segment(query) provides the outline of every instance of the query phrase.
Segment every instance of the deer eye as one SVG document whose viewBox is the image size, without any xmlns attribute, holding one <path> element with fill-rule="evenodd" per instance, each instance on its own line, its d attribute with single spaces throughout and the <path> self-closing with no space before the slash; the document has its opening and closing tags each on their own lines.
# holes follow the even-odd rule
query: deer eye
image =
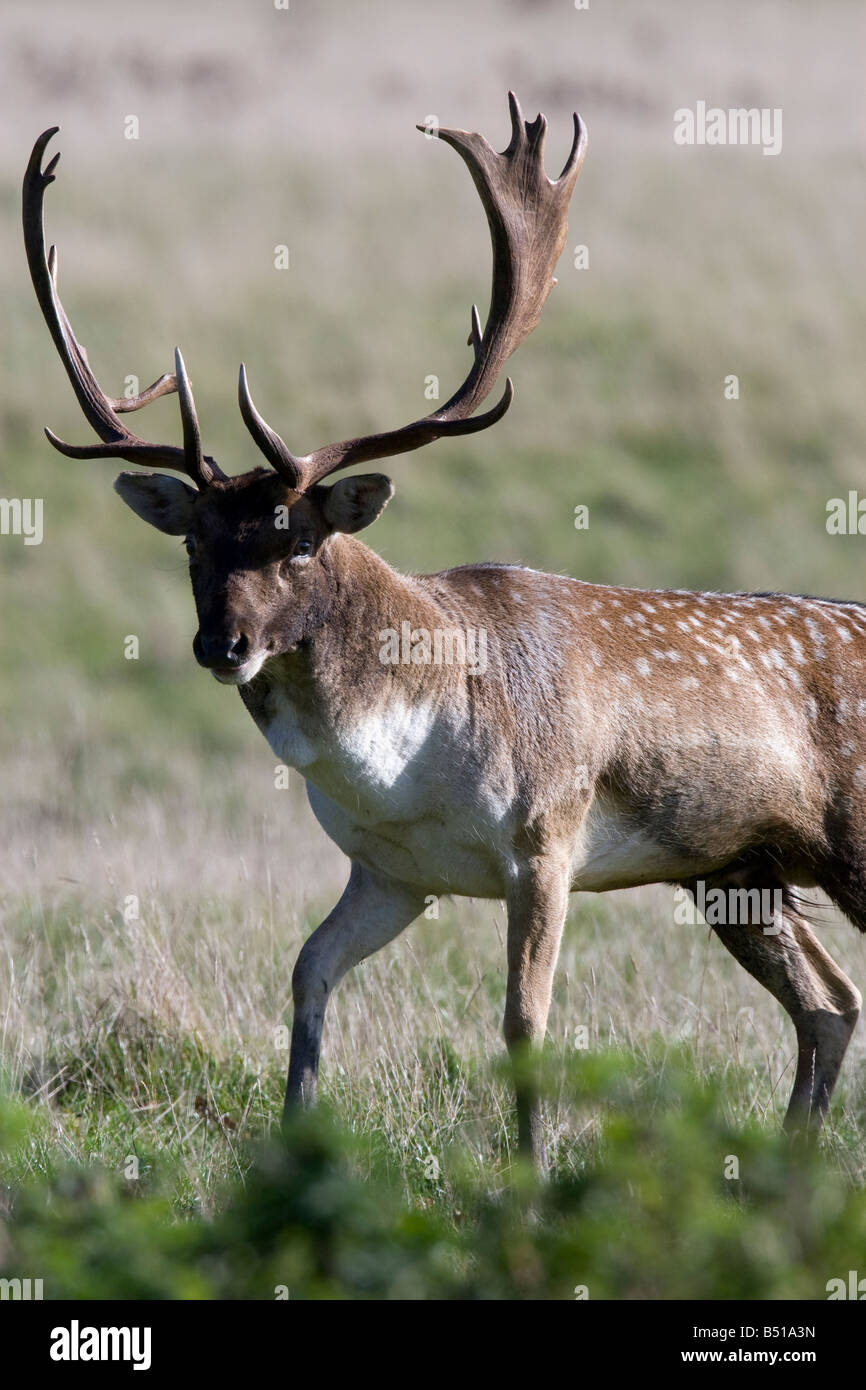
<svg viewBox="0 0 866 1390">
<path fill-rule="evenodd" d="M 304 538 L 297 541 L 293 551 L 292 558 L 305 557 L 312 554 L 312 540 Z"/>
</svg>

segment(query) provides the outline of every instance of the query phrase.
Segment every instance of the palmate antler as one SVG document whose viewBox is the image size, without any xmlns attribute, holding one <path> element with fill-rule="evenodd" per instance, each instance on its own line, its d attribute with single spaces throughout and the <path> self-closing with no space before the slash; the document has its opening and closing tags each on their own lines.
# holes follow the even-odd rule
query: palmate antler
<svg viewBox="0 0 866 1390">
<path fill-rule="evenodd" d="M 60 127 L 48 129 L 36 140 L 25 174 L 23 186 L 23 224 L 26 253 L 36 296 L 85 418 L 104 443 L 100 445 L 82 446 L 67 445 L 46 428 L 46 435 L 54 447 L 71 458 L 117 457 L 127 461 L 185 472 L 203 489 L 215 479 L 226 477 L 212 459 L 202 455 L 199 427 L 190 385 L 179 349 L 175 349 L 175 373 L 164 375 L 132 399 L 110 397 L 102 391 L 88 363 L 86 352 L 75 336 L 61 302 L 57 288 L 57 254 L 53 245 L 46 257 L 43 226 L 44 191 L 53 180 L 60 155 L 56 153 L 43 171 L 41 166 L 45 148 Z M 118 415 L 140 409 L 162 395 L 178 391 L 183 426 L 184 448 L 149 443 L 128 430 Z"/>
<path fill-rule="evenodd" d="M 244 421 L 263 455 L 294 490 L 303 492 L 333 472 L 349 466 L 414 450 L 443 436 L 467 434 L 487 428 L 505 415 L 514 392 L 509 378 L 499 404 L 483 414 L 473 414 L 491 390 L 507 358 L 536 325 L 553 281 L 553 272 L 567 235 L 567 209 L 586 151 L 586 129 L 575 112 L 573 145 L 560 177 L 552 182 L 544 173 L 543 152 L 547 123 L 543 114 L 527 123 L 513 93 L 509 93 L 512 133 L 508 148 L 497 154 L 481 134 L 442 128 L 437 137 L 454 147 L 468 167 L 488 217 L 493 249 L 492 301 L 483 333 L 476 306 L 472 306 L 470 341 L 475 361 L 462 385 L 441 409 L 401 428 L 327 445 L 307 455 L 295 456 L 253 405 L 243 364 L 240 369 L 239 402 Z M 164 375 L 133 399 L 109 397 L 101 390 L 58 298 L 55 247 L 46 258 L 42 223 L 44 190 L 53 180 L 59 154 L 42 170 L 43 151 L 59 126 L 43 132 L 34 146 L 23 182 L 24 236 L 30 272 L 42 311 L 85 417 L 103 442 L 97 446 L 68 445 L 46 430 L 50 442 L 65 455 L 78 458 L 110 457 L 185 472 L 202 488 L 227 477 L 211 457 L 203 455 L 193 397 L 180 352 L 175 350 L 175 374 Z M 183 425 L 184 447 L 148 443 L 127 429 L 119 417 L 173 390 L 178 392 Z"/>
<path fill-rule="evenodd" d="M 240 370 L 239 401 L 245 423 L 264 456 L 295 490 L 303 491 L 340 468 L 414 450 L 443 436 L 465 434 L 487 428 L 501 418 L 511 403 L 514 389 L 509 378 L 499 404 L 482 415 L 472 415 L 492 388 L 506 359 L 535 326 L 554 281 L 553 272 L 567 235 L 567 208 L 586 152 L 586 130 L 578 114 L 574 114 L 574 140 L 559 180 L 551 181 L 544 172 L 543 151 L 548 121 L 540 113 L 534 122 L 525 122 L 515 94 L 509 91 L 512 134 L 507 150 L 497 154 L 481 134 L 441 128 L 437 137 L 454 147 L 468 166 L 487 214 L 493 249 L 491 308 L 482 334 L 477 309 L 473 304 L 469 340 L 474 352 L 474 364 L 462 385 L 440 410 L 401 428 L 327 445 L 307 455 L 296 457 L 257 411 L 250 396 L 243 363 Z"/>
</svg>

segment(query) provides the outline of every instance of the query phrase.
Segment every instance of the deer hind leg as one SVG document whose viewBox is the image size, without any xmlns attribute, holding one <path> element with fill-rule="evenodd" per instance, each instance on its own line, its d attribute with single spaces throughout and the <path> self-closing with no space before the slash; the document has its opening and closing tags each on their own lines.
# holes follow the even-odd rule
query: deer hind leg
<svg viewBox="0 0 866 1390">
<path fill-rule="evenodd" d="M 721 941 L 740 963 L 781 1002 L 794 1023 L 798 1048 L 795 1081 L 785 1120 L 787 1130 L 820 1127 L 827 1112 L 841 1065 L 860 1011 L 861 994 L 814 936 L 790 889 L 781 882 L 742 873 L 712 885 L 741 891 L 736 899 L 727 894 L 727 903 L 746 908 L 745 914 L 735 911 L 724 924 L 710 923 Z M 763 904 L 771 903 L 776 909 L 774 921 L 759 905 L 754 893 L 750 905 L 746 905 L 742 889 L 764 889 Z"/>
<path fill-rule="evenodd" d="M 294 1012 L 284 1118 L 298 1102 L 312 1103 L 316 1096 L 321 1037 L 328 1000 L 335 986 L 349 969 L 387 944 L 403 931 L 423 910 L 425 900 L 423 894 L 381 877 L 357 863 L 353 863 L 349 881 L 340 900 L 328 916 L 306 941 L 298 957 L 292 980 Z"/>
<path fill-rule="evenodd" d="M 568 903 L 569 879 L 567 862 L 551 855 L 532 858 L 521 865 L 507 898 L 508 920 L 507 943 L 507 983 L 504 1028 L 506 1044 L 513 1063 L 517 1108 L 519 1151 L 544 1173 L 547 1166 L 539 1098 L 531 1073 L 531 1057 L 543 1041 L 549 1010 L 553 979 Z"/>
</svg>

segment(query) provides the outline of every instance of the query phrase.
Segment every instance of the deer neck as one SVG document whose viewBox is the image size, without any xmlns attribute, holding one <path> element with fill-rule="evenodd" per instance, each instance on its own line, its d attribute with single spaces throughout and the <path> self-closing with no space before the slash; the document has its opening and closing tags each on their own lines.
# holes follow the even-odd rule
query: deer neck
<svg viewBox="0 0 866 1390">
<path fill-rule="evenodd" d="M 351 536 L 335 535 L 323 560 L 328 587 L 309 631 L 295 650 L 271 659 L 264 670 L 239 692 L 248 710 L 279 758 L 305 773 L 316 763 L 341 759 L 341 748 L 355 743 L 358 729 L 380 720 L 383 729 L 395 719 L 398 730 L 408 723 L 430 722 L 431 712 L 446 701 L 461 677 L 460 669 L 406 659 L 406 641 L 414 633 L 456 626 L 454 613 L 446 613 L 422 580 L 396 572 L 381 557 Z"/>
</svg>

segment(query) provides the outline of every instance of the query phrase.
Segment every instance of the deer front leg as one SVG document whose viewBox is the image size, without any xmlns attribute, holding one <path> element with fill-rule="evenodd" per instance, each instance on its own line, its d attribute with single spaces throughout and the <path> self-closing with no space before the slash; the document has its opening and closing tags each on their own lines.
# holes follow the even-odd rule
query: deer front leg
<svg viewBox="0 0 866 1390">
<path fill-rule="evenodd" d="M 548 854 L 522 862 L 507 901 L 508 919 L 507 946 L 508 970 L 504 1026 L 506 1044 L 513 1063 L 517 1108 L 519 1151 L 543 1173 L 547 1168 L 540 1103 L 532 1074 L 532 1058 L 544 1039 L 551 996 L 552 984 L 568 902 L 569 874 L 565 856 Z"/>
<path fill-rule="evenodd" d="M 294 1009 L 289 1068 L 283 1119 L 295 1104 L 315 1102 L 322 1030 L 329 994 L 348 970 L 392 940 L 419 915 L 424 905 L 423 894 L 381 877 L 357 863 L 353 863 L 349 881 L 341 898 L 329 915 L 305 942 L 294 969 L 292 984 Z"/>
</svg>

